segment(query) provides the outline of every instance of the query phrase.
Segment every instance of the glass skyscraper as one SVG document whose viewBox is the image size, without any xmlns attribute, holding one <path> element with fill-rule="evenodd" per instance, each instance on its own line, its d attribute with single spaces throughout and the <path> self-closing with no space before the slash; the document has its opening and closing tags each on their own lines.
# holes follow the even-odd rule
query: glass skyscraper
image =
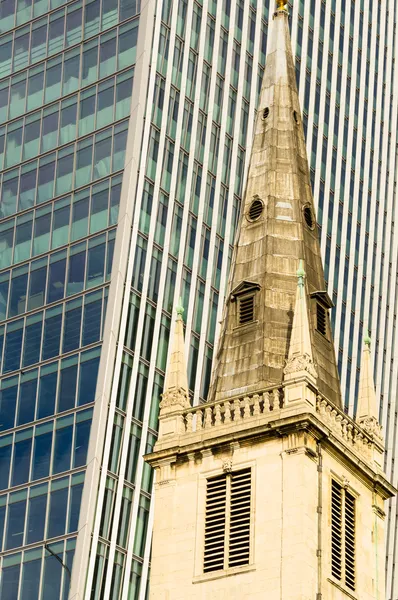
<svg viewBox="0 0 398 600">
<path fill-rule="evenodd" d="M 180 295 L 183 301 L 190 390 L 195 403 L 205 400 L 246 172 L 256 104 L 265 62 L 268 20 L 272 18 L 273 0 L 4 0 L 0 2 L 0 336 L 1 353 L 0 440 L 0 596 L 2 600 L 55 600 L 78 599 L 142 600 L 146 597 L 151 545 L 152 473 L 141 457 L 154 446 L 170 336 L 173 332 L 172 311 Z M 329 294 L 334 299 L 333 328 L 346 408 L 354 413 L 363 335 L 368 327 L 372 335 L 376 382 L 387 448 L 387 473 L 396 486 L 397 360 L 394 356 L 398 296 L 396 214 L 398 79 L 395 66 L 397 3 L 297 0 L 291 8 L 292 36 L 312 178 Z M 396 554 L 396 500 L 388 504 L 388 599 L 398 596 L 398 577 L 394 577 Z"/>
</svg>

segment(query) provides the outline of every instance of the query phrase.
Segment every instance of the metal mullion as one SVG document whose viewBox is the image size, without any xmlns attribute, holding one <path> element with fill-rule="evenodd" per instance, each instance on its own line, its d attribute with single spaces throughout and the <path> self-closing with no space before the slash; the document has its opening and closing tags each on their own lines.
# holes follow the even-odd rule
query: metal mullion
<svg viewBox="0 0 398 600">
<path fill-rule="evenodd" d="M 135 526 L 138 512 L 140 495 L 138 492 L 133 499 L 132 512 L 130 522 L 130 527 L 126 567 L 124 577 L 124 590 L 128 589 L 127 583 L 129 579 L 133 544 L 136 530 Z M 167 270 L 168 260 L 168 252 L 164 251 L 161 269 L 159 292 L 154 328 L 154 339 L 157 339 L 161 320 L 164 286 L 164 282 Z M 143 463 L 142 455 L 144 454 L 147 441 L 149 415 L 151 407 L 151 401 L 145 403 L 140 451 L 140 457 L 137 465 L 136 480 L 140 481 L 142 475 Z M 181 137 L 182 118 L 179 116 L 183 114 L 185 103 L 185 86 L 186 80 L 183 76 L 180 92 L 180 96 L 184 101 L 180 101 L 178 121 L 176 135 L 174 158 L 178 166 L 181 146 L 178 141 Z M 147 394 L 151 399 L 157 347 L 153 346 L 151 352 L 151 356 L 147 388 Z M 153 247 L 154 232 L 156 225 L 156 212 L 153 211 L 149 234 L 149 248 Z M 169 199 L 174 196 L 178 169 L 175 168 L 172 175 Z M 167 110 L 163 113 L 161 131 L 165 131 L 163 121 L 167 124 L 168 118 L 168 104 L 170 100 L 170 93 L 165 98 L 164 106 L 167 106 Z M 186 31 L 189 32 L 192 15 L 191 6 L 188 6 L 186 18 Z M 148 279 L 144 276 L 143 293 L 142 298 L 146 299 L 146 293 L 150 267 L 150 263 L 148 259 L 147 264 Z M 169 205 L 167 239 L 169 239 L 171 228 L 173 212 Z M 184 54 L 182 74 L 187 70 L 189 51 Z M 177 17 L 177 11 L 172 15 L 171 30 L 175 35 L 175 21 Z M 160 185 L 161 170 L 157 170 L 157 176 L 155 186 Z M 170 61 L 166 81 L 168 81 L 172 68 L 172 64 Z M 187 203 L 183 214 L 188 215 Z M 182 234 L 186 231 L 183 219 Z M 185 40 L 184 43 L 189 47 L 189 40 Z M 149 556 L 145 569 L 148 570 Z M 127 457 L 127 439 L 125 456 Z M 180 252 L 183 245 L 180 241 Z M 162 154 L 159 149 L 159 157 Z M 188 180 L 186 190 L 189 184 Z"/>
<path fill-rule="evenodd" d="M 221 118 L 220 137 L 220 147 L 223 140 L 223 147 L 219 149 L 215 190 L 215 198 L 210 233 L 209 254 L 208 258 L 203 306 L 208 308 L 212 291 L 211 287 L 213 275 L 213 263 L 216 246 L 217 226 L 219 217 L 221 180 L 224 161 L 225 143 L 227 138 L 225 124 L 228 111 L 231 74 L 231 63 L 234 45 L 235 12 L 236 3 L 231 4 L 230 22 L 234 25 L 230 29 L 231 34 L 228 40 L 225 83 L 224 88 L 224 99 Z M 232 208 L 235 186 L 235 170 L 241 118 L 242 94 L 241 82 L 243 77 L 244 69 L 240 69 L 238 79 L 238 89 L 241 93 L 237 97 L 233 135 L 231 139 L 231 161 L 229 179 L 226 198 L 232 199 L 227 204 L 227 213 L 224 240 L 224 246 L 223 261 L 228 258 L 228 248 L 231 223 Z M 194 402 L 199 403 L 199 398 L 207 333 L 208 311 L 202 313 L 202 323 L 199 344 L 198 360 L 195 383 L 195 391 Z M 261 14 L 257 10 L 255 54 L 253 58 L 253 75 L 256 85 L 251 86 L 256 89 L 257 85 L 258 62 L 258 31 L 261 26 Z M 243 17 L 242 30 L 247 31 L 250 12 L 245 2 Z M 246 56 L 247 36 L 245 36 L 246 44 L 241 46 L 241 58 Z M 193 271 L 196 280 L 200 257 L 198 252 L 198 258 L 194 265 L 197 272 Z M 219 307 L 223 305 L 223 291 L 219 290 Z M 200 230 L 202 232 L 203 220 L 203 214 Z M 254 68 L 255 63 L 257 67 L 254 75 Z M 192 323 L 192 319 L 187 321 Z M 223 281 L 222 275 L 220 281 Z"/>
<path fill-rule="evenodd" d="M 123 486 L 123 477 L 120 478 L 121 468 L 126 463 L 130 429 L 126 426 L 123 435 L 122 450 L 119 471 L 119 479 L 117 491 L 111 538 L 111 542 L 105 588 L 104 592 L 105 596 L 109 595 L 112 575 L 113 559 L 116 547 L 115 546 L 121 502 Z M 129 392 L 129 399 L 127 403 L 127 411 L 126 424 L 131 418 L 135 386 L 139 363 L 139 352 L 135 352 Z M 141 183 L 137 188 L 135 212 L 135 217 L 133 225 L 133 235 L 138 233 L 138 222 L 141 204 L 139 199 L 141 194 L 145 169 L 142 169 L 140 175 Z M 146 293 L 151 265 L 151 261 L 147 260 L 145 265 L 143 285 L 143 292 L 141 298 L 142 307 L 146 305 Z M 138 509 L 139 494 L 136 494 L 137 498 L 133 497 L 133 503 L 131 519 L 131 523 L 135 522 Z M 137 329 L 142 335 L 145 311 L 141 310 L 139 316 L 139 321 L 137 325 Z M 153 232 L 155 227 L 156 213 L 152 214 L 149 236 L 149 240 L 153 239 Z M 160 140 L 158 156 L 163 162 L 163 155 L 165 136 Z M 139 481 L 142 472 L 143 460 L 137 462 L 136 480 Z M 155 187 L 159 185 L 161 174 L 161 167 L 158 161 L 156 171 L 156 178 Z M 146 444 L 146 433 L 143 426 L 143 435 L 141 439 L 141 448 L 145 448 L 144 439 Z M 171 77 L 173 63 L 171 59 L 168 64 L 168 76 Z M 143 336 L 137 336 L 135 348 L 139 348 Z M 167 122 L 168 115 L 165 110 L 162 116 L 162 125 Z M 172 31 L 178 13 L 174 11 L 172 15 Z M 149 117 L 152 105 L 147 102 L 147 112 Z M 168 106 L 169 94 L 166 89 L 165 100 Z M 157 72 L 153 70 L 151 76 L 153 83 Z M 125 568 L 124 582 L 126 582 L 128 568 Z M 153 50 L 153 55 L 157 56 L 157 49 L 154 45 Z M 147 256 L 149 256 L 151 244 L 147 249 Z M 152 95 L 148 92 L 148 98 L 153 97 L 153 88 Z M 150 126 L 150 117 L 147 124 Z M 124 589 L 128 586 L 123 585 Z"/>
<path fill-rule="evenodd" d="M 347 150 L 347 158 L 346 167 L 347 165 L 344 199 L 344 206 L 342 230 L 342 240 L 340 260 L 338 289 L 343 289 L 344 274 L 346 255 L 346 235 L 348 219 L 348 212 L 350 185 L 350 180 L 352 165 L 352 146 L 353 138 L 352 117 L 348 120 L 351 125 L 348 131 Z M 340 339 L 341 307 L 341 302 L 337 306 L 335 324 L 335 346 L 340 346 L 344 348 L 344 353 L 347 353 L 347 344 L 343 344 L 347 337 L 346 332 L 349 331 L 349 319 L 350 311 L 346 309 L 346 315 L 345 328 L 342 339 Z M 353 61 L 351 67 L 351 91 L 350 102 L 352 105 L 352 98 L 355 100 L 358 52 L 353 52 Z M 358 36 L 359 15 L 360 8 L 357 4 L 356 9 L 354 23 L 354 39 Z M 347 362 L 343 360 L 341 378 L 342 388 L 344 389 Z"/>
<path fill-rule="evenodd" d="M 396 273 L 391 268 L 391 279 L 389 276 L 389 264 L 391 256 L 391 241 L 387 252 L 384 246 L 384 241 L 387 239 L 391 240 L 391 215 L 393 206 L 395 201 L 394 196 L 394 182 L 396 166 L 396 152 L 394 152 L 395 145 L 392 140 L 389 142 L 388 124 L 392 118 L 396 124 L 397 105 L 393 109 L 389 101 L 391 93 L 391 77 L 388 77 L 386 85 L 386 96 L 384 122 L 387 126 L 384 135 L 384 141 L 383 164 L 387 164 L 388 148 L 390 145 L 390 161 L 389 170 L 392 175 L 389 179 L 389 188 L 387 188 L 387 178 L 385 173 L 385 189 L 386 193 L 382 195 L 384 202 L 384 207 L 387 212 L 387 233 L 384 237 L 383 245 L 382 251 L 385 251 L 384 271 L 384 289 L 389 288 L 387 294 L 382 293 L 382 301 L 381 320 L 383 324 L 386 320 L 387 314 L 387 300 L 390 292 L 389 303 L 390 307 L 388 310 L 391 318 L 393 318 L 390 301 L 392 297 L 391 288 L 392 281 L 394 281 Z M 387 373 L 384 379 L 384 389 L 388 391 L 389 380 L 390 346 L 388 338 L 392 335 L 382 327 L 383 351 L 386 350 L 386 367 Z M 382 422 L 387 426 L 392 410 L 388 411 L 388 405 L 386 401 L 383 406 L 383 415 Z M 391 54 L 387 52 L 386 73 L 390 73 L 392 69 L 391 60 Z M 389 19 L 389 33 L 388 38 L 390 39 L 393 33 L 393 19 Z M 392 123 L 391 132 L 396 131 L 396 127 Z M 397 213 L 397 207 L 395 207 L 395 217 Z"/>
<path fill-rule="evenodd" d="M 129 306 L 130 289 L 127 285 L 123 293 L 118 338 L 119 342 L 115 351 L 115 358 L 114 375 L 110 395 L 110 404 L 107 410 L 107 415 L 104 419 L 104 438 L 102 464 L 106 466 L 109 455 L 112 433 L 113 416 L 115 411 L 115 407 L 123 349 L 123 337 Z M 98 484 L 97 507 L 96 513 L 93 517 L 93 541 L 91 547 L 94 549 L 98 543 L 100 522 L 107 472 L 106 467 L 98 476 Z M 127 244 L 129 248 L 129 255 L 126 265 L 126 276 L 125 281 L 131 281 L 134 261 L 135 241 L 138 232 L 133 229 L 133 234 Z M 94 571 L 97 550 L 88 550 L 88 563 L 87 586 L 84 598 L 89 599 L 89 589 Z M 141 147 L 147 147 L 150 128 L 150 119 L 146 118 L 142 136 L 143 142 Z M 138 190 L 142 190 L 143 173 L 145 162 L 142 153 L 140 160 L 141 168 L 138 178 L 138 185 L 135 194 L 138 198 Z M 137 202 L 132 214 L 134 225 L 138 223 L 139 213 L 139 205 Z M 154 80 L 154 74 L 149 78 L 148 99 L 153 94 Z M 157 54 L 157 49 L 153 44 L 151 52 L 152 64 Z M 154 40 L 160 25 L 160 19 L 155 20 Z M 150 109 L 147 104 L 144 113 L 150 115 Z M 130 172 L 129 177 L 134 180 L 134 174 Z M 130 217 L 127 211 L 124 219 Z M 103 572 L 102 577 L 106 576 Z"/>
<path fill-rule="evenodd" d="M 227 293 L 231 274 L 227 274 L 229 247 L 229 237 L 231 228 L 232 210 L 232 202 L 227 210 L 227 214 L 224 243 L 224 250 L 221 269 L 220 280 L 219 298 L 217 312 L 215 333 L 214 340 L 218 341 L 223 316 L 224 304 L 224 299 Z M 256 113 L 256 108 L 257 86 L 252 85 L 248 108 L 249 112 L 248 125 L 246 141 L 245 161 L 242 186 L 242 196 L 241 203 L 243 203 L 249 169 L 250 159 L 250 155 L 253 142 Z M 255 40 L 259 41 L 261 30 L 261 11 L 257 11 L 257 17 L 255 33 Z M 254 43 L 253 65 L 256 64 L 258 73 L 259 55 L 259 43 Z M 240 68 L 238 83 L 238 90 L 242 94 L 242 83 L 244 76 L 244 71 Z M 248 25 L 248 13 L 246 22 L 245 20 L 246 2 L 245 4 L 243 21 Z M 235 130 L 239 135 L 240 125 L 237 128 L 237 122 L 235 122 Z M 247 43 L 245 46 L 241 46 L 246 54 Z M 213 347 L 216 348 L 216 342 Z"/>
<path fill-rule="evenodd" d="M 363 196 L 362 209 L 362 214 L 358 215 L 357 203 L 354 203 L 353 207 L 351 239 L 351 246 L 355 246 L 356 242 L 356 227 L 357 221 L 366 222 L 367 198 L 366 193 L 366 202 Z M 363 123 L 364 101 L 364 96 L 360 93 L 358 122 L 357 145 L 357 162 L 360 166 L 362 151 Z M 354 338 L 352 362 L 353 368 L 351 370 L 351 381 L 346 383 L 355 386 L 358 349 L 358 327 L 354 320 Z M 363 300 L 361 297 L 361 285 L 359 295 L 357 288 L 356 306 L 352 307 L 352 298 L 351 293 L 347 299 L 347 313 L 350 314 L 352 310 L 360 310 L 360 305 Z M 360 88 L 364 89 L 365 85 L 366 71 L 366 62 L 365 53 L 362 47 L 362 58 L 360 80 Z M 359 191 L 360 175 L 360 168 L 356 168 L 354 194 L 356 197 Z M 354 261 L 350 260 L 349 269 L 349 281 L 353 283 L 354 265 Z M 364 26 L 363 41 L 365 37 L 366 25 L 368 18 L 368 7 L 365 5 L 364 18 Z M 360 241 L 364 239 L 363 233 L 360 239 L 359 255 L 362 259 L 363 265 L 363 256 L 360 251 L 364 248 Z M 350 319 L 346 320 L 346 334 L 348 339 L 350 327 Z M 357 284 L 361 281 L 362 275 L 362 271 L 358 263 L 358 279 Z M 363 192 L 365 187 L 365 181 L 367 170 L 364 171 Z M 366 165 L 366 143 L 365 145 L 365 167 Z M 352 411 L 355 403 L 351 402 L 351 409 Z M 349 395 L 353 398 L 352 394 Z"/>
</svg>

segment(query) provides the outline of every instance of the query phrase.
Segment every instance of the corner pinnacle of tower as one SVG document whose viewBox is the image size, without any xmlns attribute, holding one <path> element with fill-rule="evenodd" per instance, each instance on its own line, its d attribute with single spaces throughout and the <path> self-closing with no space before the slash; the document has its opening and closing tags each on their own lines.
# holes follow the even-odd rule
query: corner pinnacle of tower
<svg viewBox="0 0 398 600">
<path fill-rule="evenodd" d="M 185 409 L 190 407 L 189 392 L 185 354 L 185 349 L 183 323 L 182 315 L 184 310 L 180 299 L 176 309 L 176 315 L 174 334 L 172 344 L 172 348 L 166 372 L 166 377 L 164 391 L 162 395 L 162 400 L 160 404 L 160 416 L 172 412 Z"/>
<path fill-rule="evenodd" d="M 314 363 L 310 332 L 310 325 L 308 312 L 307 297 L 305 286 L 305 276 L 304 263 L 300 259 L 297 275 L 298 280 L 294 312 L 288 357 L 284 371 L 284 383 L 297 379 L 299 377 L 304 377 L 310 380 L 311 383 L 316 384 L 317 376 L 317 372 Z"/>
<path fill-rule="evenodd" d="M 285 0 L 277 0 L 277 11 L 283 11 L 287 12 L 287 5 Z"/>
<path fill-rule="evenodd" d="M 364 337 L 364 345 L 360 373 L 358 401 L 356 415 L 356 420 L 361 427 L 369 434 L 374 435 L 380 439 L 382 438 L 381 428 L 378 417 L 378 413 L 373 373 L 371 355 L 371 339 L 368 331 Z"/>
</svg>

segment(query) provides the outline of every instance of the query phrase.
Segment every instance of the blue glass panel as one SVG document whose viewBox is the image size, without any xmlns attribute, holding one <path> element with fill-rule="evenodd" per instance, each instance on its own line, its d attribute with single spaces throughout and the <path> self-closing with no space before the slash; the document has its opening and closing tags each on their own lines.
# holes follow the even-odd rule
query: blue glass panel
<svg viewBox="0 0 398 600">
<path fill-rule="evenodd" d="M 21 595 L 21 599 L 26 600 L 37 600 L 39 597 L 40 577 L 41 569 L 41 564 L 42 560 L 41 559 L 34 560 L 24 563 L 23 568 L 22 574 Z"/>
<path fill-rule="evenodd" d="M 53 473 L 59 473 L 70 469 L 72 440 L 73 428 L 71 424 L 70 426 L 56 430 L 53 464 Z"/>
<path fill-rule="evenodd" d="M 34 378 L 31 378 L 27 381 L 22 380 L 20 388 L 19 403 L 18 420 L 17 424 L 20 425 L 30 422 L 34 420 L 36 402 L 37 384 L 37 370 L 36 370 Z"/>
<path fill-rule="evenodd" d="M 65 281 L 66 269 L 66 258 L 64 258 L 52 263 L 49 268 L 49 281 L 47 297 L 47 302 L 50 303 L 63 298 L 64 294 Z"/>
<path fill-rule="evenodd" d="M 27 289 L 27 284 L 28 278 L 27 269 L 24 267 L 15 271 L 16 275 L 12 277 L 11 284 L 11 289 L 9 307 L 9 317 L 14 316 L 21 313 L 25 311 L 25 305 Z"/>
<path fill-rule="evenodd" d="M 0 592 L 0 598 L 3 600 L 15 600 L 18 596 L 18 592 L 20 569 L 20 564 L 2 569 L 2 574 Z"/>
<path fill-rule="evenodd" d="M 1 279 L 4 279 L 0 284 L 0 320 L 4 320 L 6 318 L 7 304 L 8 295 L 9 281 L 9 272 L 2 274 Z"/>
<path fill-rule="evenodd" d="M 26 498 L 24 500 L 10 504 L 8 510 L 7 529 L 5 549 L 11 549 L 22 545 L 23 541 L 26 506 Z"/>
<path fill-rule="evenodd" d="M 8 488 L 9 477 L 11 460 L 12 440 L 12 436 L 6 436 L 6 438 L 0 438 L 0 489 L 4 489 Z"/>
<path fill-rule="evenodd" d="M 54 309 L 46 311 L 46 315 L 44 329 L 44 335 L 42 355 L 42 359 L 44 360 L 58 355 L 59 353 L 61 334 L 62 316 L 62 307 L 57 307 Z"/>
<path fill-rule="evenodd" d="M 69 514 L 68 533 L 77 531 L 78 527 L 78 523 L 80 510 L 81 498 L 83 487 L 83 483 L 75 485 L 71 488 L 71 499 L 70 503 Z"/>
<path fill-rule="evenodd" d="M 33 498 L 30 498 L 29 503 L 27 530 L 27 536 L 26 543 L 28 544 L 40 541 L 44 538 L 44 531 L 47 500 L 47 493 Z"/>
<path fill-rule="evenodd" d="M 31 456 L 32 443 L 32 439 L 30 438 L 15 443 L 14 450 L 14 455 L 12 477 L 12 486 L 21 484 L 27 482 L 29 479 L 30 462 Z"/>
<path fill-rule="evenodd" d="M 87 457 L 87 452 L 89 440 L 91 424 L 91 419 L 76 424 L 75 445 L 74 461 L 73 468 L 85 465 Z"/>
<path fill-rule="evenodd" d="M 57 382 L 57 364 L 49 366 L 49 373 L 42 369 L 42 373 L 40 379 L 37 418 L 41 419 L 47 416 L 54 414 Z"/>
<path fill-rule="evenodd" d="M 61 368 L 60 379 L 59 395 L 58 406 L 58 412 L 64 411 L 74 407 L 75 405 L 76 388 L 77 376 L 77 364 L 65 368 Z"/>
<path fill-rule="evenodd" d="M 101 321 L 102 302 L 102 298 L 93 302 L 87 302 L 88 298 L 87 297 L 84 309 L 83 331 L 82 344 L 84 346 L 95 342 L 100 339 Z"/>
<path fill-rule="evenodd" d="M 18 188 L 18 170 L 6 174 L 3 179 L 1 194 L 0 213 L 0 217 L 2 218 L 15 213 L 16 207 Z M 13 174 L 16 177 L 12 177 Z"/>
<path fill-rule="evenodd" d="M 5 505 L 0 507 L 0 553 L 2 550 L 4 529 L 5 521 L 5 515 L 6 507 Z"/>
<path fill-rule="evenodd" d="M 74 308 L 76 300 L 71 302 L 73 303 L 69 303 L 74 307 L 68 311 L 69 306 L 67 305 L 65 316 L 64 325 L 63 348 L 63 352 L 68 352 L 77 348 L 80 346 L 80 334 L 82 314 L 82 307 L 78 306 Z"/>
<path fill-rule="evenodd" d="M 41 600 L 52 600 L 60 598 L 60 591 L 62 571 L 63 567 L 56 559 L 55 557 L 49 555 L 45 557 L 44 577 Z M 60 555 L 62 561 L 62 552 Z"/>
<path fill-rule="evenodd" d="M 42 306 L 44 303 L 46 285 L 47 273 L 47 266 L 45 266 L 36 270 L 32 270 L 30 280 L 28 302 L 28 311 L 38 307 Z"/>
<path fill-rule="evenodd" d="M 83 290 L 84 282 L 85 262 L 86 256 L 86 252 L 85 250 L 70 257 L 69 266 L 67 289 L 67 295 L 75 294 Z"/>
<path fill-rule="evenodd" d="M 78 401 L 78 405 L 82 405 L 94 401 L 99 364 L 99 357 L 81 363 L 80 368 L 79 386 Z"/>
<path fill-rule="evenodd" d="M 3 387 L 0 391 L 0 431 L 5 430 L 14 426 L 15 411 L 16 407 L 17 399 L 18 383 L 17 378 L 12 377 L 12 381 L 16 384 L 6 388 Z M 3 386 L 7 382 L 3 381 Z M 1 479 L 1 473 L 0 476 Z"/>
<path fill-rule="evenodd" d="M 21 356 L 23 329 L 23 320 L 21 320 L 8 326 L 5 344 L 4 361 L 3 372 L 8 372 L 14 370 L 19 369 Z M 15 330 L 11 330 L 12 327 L 14 329 L 15 326 Z"/>
<path fill-rule="evenodd" d="M 53 435 L 52 431 L 48 431 L 48 432 L 35 436 L 34 449 L 32 473 L 32 479 L 36 480 L 48 476 L 50 469 L 52 439 Z"/>
<path fill-rule="evenodd" d="M 53 193 L 55 170 L 55 154 L 53 160 L 47 156 L 43 159 L 41 159 L 40 164 L 38 178 L 37 203 L 41 203 L 51 199 L 53 197 Z"/>
<path fill-rule="evenodd" d="M 87 284 L 90 287 L 102 283 L 104 275 L 105 251 L 105 243 L 103 243 L 90 248 L 88 252 Z"/>
<path fill-rule="evenodd" d="M 19 209 L 26 209 L 34 205 L 35 201 L 35 193 L 37 177 L 37 161 L 34 161 L 24 167 L 23 166 L 20 181 L 19 204 Z"/>
<path fill-rule="evenodd" d="M 51 492 L 50 499 L 50 503 L 49 520 L 47 530 L 47 539 L 65 534 L 66 519 L 68 498 L 68 487 L 64 487 L 63 489 L 59 489 Z"/>
<path fill-rule="evenodd" d="M 27 325 L 25 329 L 25 339 L 24 345 L 23 366 L 25 367 L 34 364 L 40 360 L 41 339 L 42 331 L 42 313 L 40 316 L 40 321 L 35 323 L 29 324 L 29 320 L 27 320 Z M 37 317 L 35 314 L 35 320 Z"/>
</svg>

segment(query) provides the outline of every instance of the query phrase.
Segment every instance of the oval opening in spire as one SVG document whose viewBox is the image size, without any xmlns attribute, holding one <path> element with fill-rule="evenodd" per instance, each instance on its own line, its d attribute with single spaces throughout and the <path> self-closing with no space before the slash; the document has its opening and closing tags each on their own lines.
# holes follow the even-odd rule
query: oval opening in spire
<svg viewBox="0 0 398 600">
<path fill-rule="evenodd" d="M 255 198 L 251 204 L 249 208 L 248 215 L 248 219 L 251 221 L 255 221 L 259 219 L 263 211 L 263 205 L 262 201 L 258 198 Z"/>
</svg>

